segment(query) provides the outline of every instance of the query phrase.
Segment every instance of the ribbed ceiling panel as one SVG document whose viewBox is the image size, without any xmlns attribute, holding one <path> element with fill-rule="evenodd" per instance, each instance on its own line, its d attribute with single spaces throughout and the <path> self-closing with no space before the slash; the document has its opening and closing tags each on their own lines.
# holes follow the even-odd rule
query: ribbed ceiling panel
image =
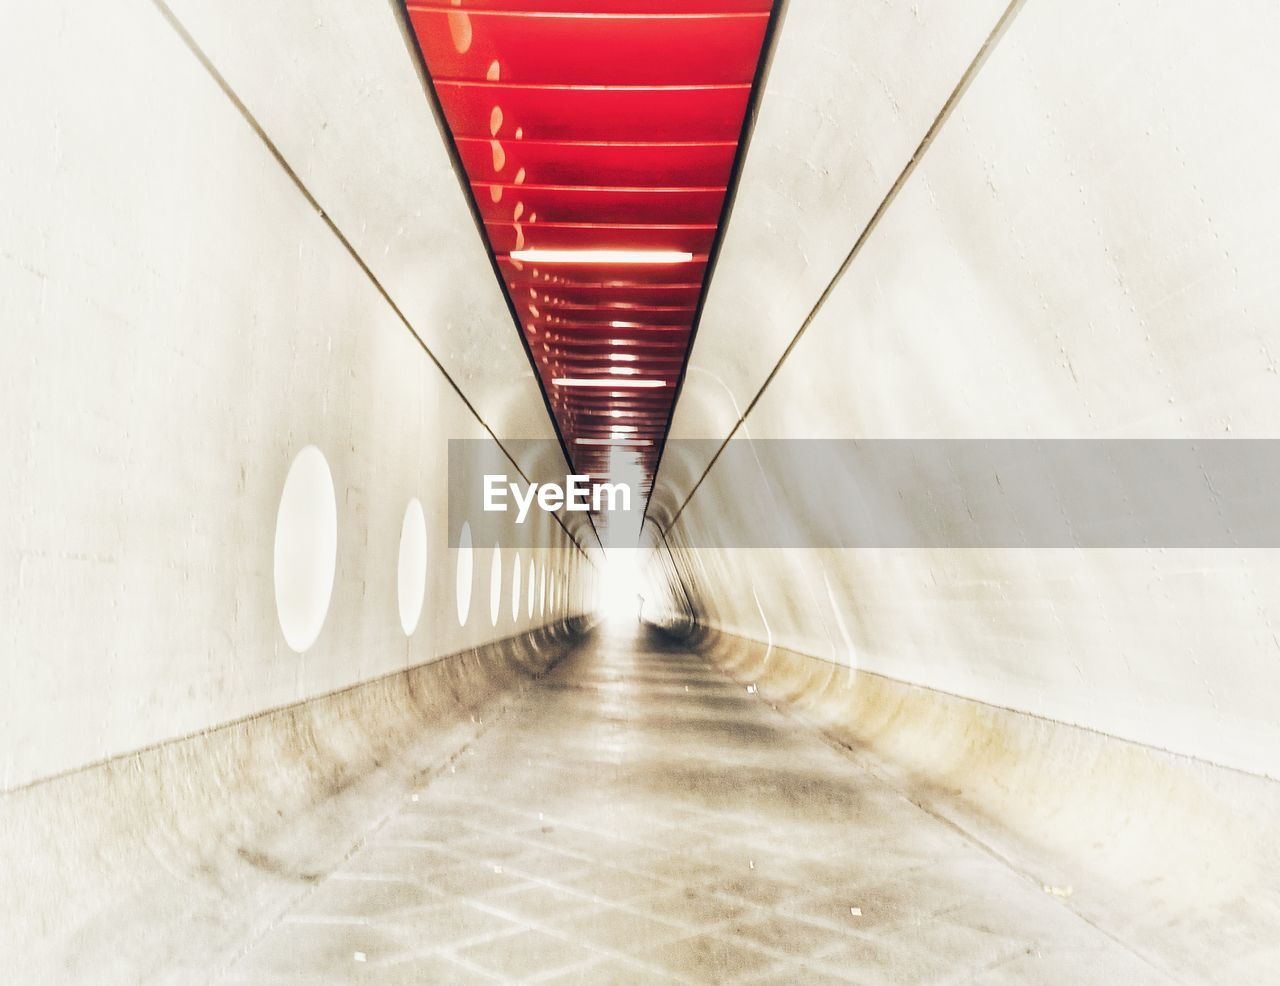
<svg viewBox="0 0 1280 986">
<path fill-rule="evenodd" d="M 769 0 L 434 0 L 408 3 L 409 16 L 503 281 L 576 470 L 601 480 L 639 474 L 647 492 L 670 414 L 714 249 L 772 11 Z"/>
</svg>

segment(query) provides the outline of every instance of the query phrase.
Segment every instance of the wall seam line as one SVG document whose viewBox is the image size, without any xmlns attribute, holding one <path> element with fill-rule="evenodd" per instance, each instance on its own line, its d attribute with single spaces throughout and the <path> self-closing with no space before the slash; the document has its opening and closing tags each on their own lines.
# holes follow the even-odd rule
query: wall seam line
<svg viewBox="0 0 1280 986">
<path fill-rule="evenodd" d="M 257 137 L 307 203 L 318 215 L 403 326 L 471 414 L 492 439 L 526 483 L 530 482 L 529 478 L 438 358 L 417 332 L 403 311 L 351 242 L 327 212 L 253 114 L 164 0 L 149 0 L 155 8 Z M 556 514 L 555 521 L 583 555 L 591 560 L 584 547 Z"/>
<path fill-rule="evenodd" d="M 925 154 L 1024 5 L 1027 0 L 1011 0 L 970 62 L 912 154 L 864 227 L 835 273 L 821 293 L 762 383 L 710 460 L 663 532 L 669 534 L 729 443 L 745 424 L 747 419 L 828 299 L 853 264 L 908 180 L 912 177 Z"/>
</svg>

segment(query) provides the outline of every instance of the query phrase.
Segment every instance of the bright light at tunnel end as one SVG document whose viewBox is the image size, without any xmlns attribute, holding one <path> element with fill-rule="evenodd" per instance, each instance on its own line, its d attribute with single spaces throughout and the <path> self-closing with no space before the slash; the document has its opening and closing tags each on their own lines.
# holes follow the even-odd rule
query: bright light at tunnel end
<svg viewBox="0 0 1280 986">
<path fill-rule="evenodd" d="M 610 548 L 607 553 L 605 565 L 603 571 L 598 606 L 599 613 L 607 623 L 617 625 L 633 624 L 640 619 L 646 584 L 640 562 L 641 552 L 637 549 L 626 549 Z"/>
</svg>

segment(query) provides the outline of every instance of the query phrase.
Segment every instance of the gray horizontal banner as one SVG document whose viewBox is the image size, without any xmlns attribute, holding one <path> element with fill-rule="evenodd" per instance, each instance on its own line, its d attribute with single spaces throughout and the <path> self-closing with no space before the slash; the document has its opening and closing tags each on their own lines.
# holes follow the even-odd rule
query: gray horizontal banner
<svg viewBox="0 0 1280 986">
<path fill-rule="evenodd" d="M 689 547 L 751 548 L 1280 548 L 1280 440 L 1226 439 L 1200 440 L 742 440 L 720 447 L 718 442 L 671 441 L 664 450 L 660 494 L 649 509 L 649 519 L 665 528 L 675 519 L 673 534 Z M 647 484 L 624 449 L 611 461 L 610 475 L 579 480 L 576 497 L 610 546 L 635 546 Z M 525 523 L 542 519 L 527 490 L 494 495 L 497 480 L 491 480 L 486 501 L 486 464 L 481 442 L 452 442 L 450 451 L 451 531 L 464 520 L 497 516 L 484 509 L 500 499 L 510 511 L 528 503 Z M 603 484 L 631 484 L 628 503 L 617 493 L 594 496 Z M 680 498 L 666 503 L 661 494 L 672 492 Z M 687 506 L 679 502 L 697 486 Z"/>
</svg>

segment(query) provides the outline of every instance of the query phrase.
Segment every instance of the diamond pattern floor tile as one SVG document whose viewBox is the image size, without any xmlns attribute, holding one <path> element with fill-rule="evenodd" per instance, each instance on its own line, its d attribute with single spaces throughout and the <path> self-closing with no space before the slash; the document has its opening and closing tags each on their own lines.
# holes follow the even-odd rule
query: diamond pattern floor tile
<svg viewBox="0 0 1280 986">
<path fill-rule="evenodd" d="M 519 699 L 427 786 L 407 794 L 399 807 L 351 856 L 262 936 L 231 969 L 225 982 L 274 984 L 609 983 L 900 984 L 1161 982 L 1153 971 L 1026 880 L 741 686 L 659 636 L 597 635 Z M 381 817 L 387 806 L 370 805 L 369 818 Z"/>
</svg>

